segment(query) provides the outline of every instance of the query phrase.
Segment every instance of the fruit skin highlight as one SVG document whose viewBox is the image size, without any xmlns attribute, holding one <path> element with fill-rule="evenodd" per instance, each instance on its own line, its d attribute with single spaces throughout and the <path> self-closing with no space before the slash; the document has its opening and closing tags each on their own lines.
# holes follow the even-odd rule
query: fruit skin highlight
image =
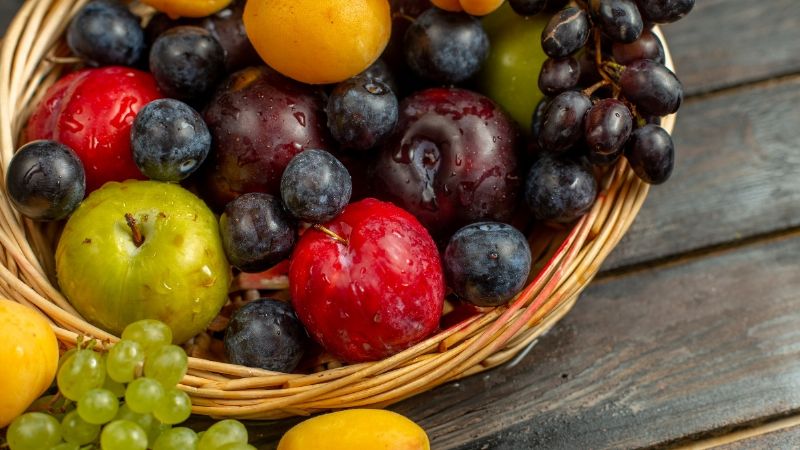
<svg viewBox="0 0 800 450">
<path fill-rule="evenodd" d="M 144 3 L 153 7 L 159 11 L 164 12 L 172 18 L 186 17 L 197 18 L 208 16 L 223 9 L 231 3 L 231 0 L 143 0 Z"/>
<path fill-rule="evenodd" d="M 390 6 L 387 0 L 249 0 L 246 5 L 243 17 L 246 31 L 256 50 L 266 63 L 286 76 L 308 84 L 323 84 L 339 82 L 356 75 L 371 65 L 382 53 L 388 42 L 391 30 Z"/>
<path fill-rule="evenodd" d="M 390 411 L 371 409 L 351 409 L 318 416 L 304 421 L 290 429 L 282 438 L 276 450 L 304 450 L 323 447 L 328 450 L 430 450 L 429 438 L 422 428 L 404 416 Z"/>
<path fill-rule="evenodd" d="M 174 343 L 182 343 L 206 328 L 225 303 L 230 282 L 230 267 L 225 257 L 215 216 L 202 201 L 180 186 L 163 182 L 130 180 L 122 183 L 109 183 L 88 197 L 75 212 L 67 223 L 56 250 L 56 269 L 61 290 L 82 316 L 92 323 L 117 335 L 130 323 L 143 319 L 158 319 L 171 327 Z M 132 214 L 144 239 L 139 248 L 135 244 L 132 231 L 126 220 L 126 214 Z"/>
<path fill-rule="evenodd" d="M 22 305 L 14 301 L 0 298 L 0 373 L 0 411 L 0 428 L 7 426 L 14 418 L 20 414 L 50 386 L 55 376 L 58 364 L 59 353 L 58 342 L 49 322 L 39 313 L 33 309 Z"/>
</svg>

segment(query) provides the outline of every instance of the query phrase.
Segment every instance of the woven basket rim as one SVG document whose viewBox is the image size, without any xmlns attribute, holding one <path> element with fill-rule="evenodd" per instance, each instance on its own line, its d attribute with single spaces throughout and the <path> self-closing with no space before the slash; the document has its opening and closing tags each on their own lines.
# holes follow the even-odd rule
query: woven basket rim
<svg viewBox="0 0 800 450">
<path fill-rule="evenodd" d="M 350 365 L 309 374 L 284 374 L 194 358 L 189 361 L 190 371 L 178 386 L 192 397 L 194 413 L 218 417 L 234 417 L 242 419 L 274 419 L 334 409 L 357 407 L 383 407 L 450 381 L 477 373 L 507 362 L 527 349 L 571 309 L 580 293 L 597 273 L 602 263 L 631 225 L 647 195 L 649 186 L 636 177 L 623 158 L 602 180 L 600 194 L 593 208 L 570 229 L 538 245 L 540 270 L 523 291 L 510 303 L 465 320 L 398 354 L 380 361 Z M 43 93 L 59 77 L 66 49 L 61 39 L 69 20 L 88 0 L 27 0 L 8 29 L 0 51 L 0 178 L 4 176 L 27 116 Z M 99 339 L 98 349 L 116 341 L 116 337 L 85 322 L 47 278 L 46 257 L 37 257 L 51 250 L 42 227 L 20 217 L 9 203 L 3 182 L 0 201 L 0 295 L 39 310 L 51 323 L 60 342 L 67 347 L 74 346 L 80 335 Z M 667 43 L 659 28 L 653 30 L 663 42 L 668 68 L 675 70 Z M 671 133 L 676 122 L 674 114 L 663 119 L 662 126 Z"/>
</svg>

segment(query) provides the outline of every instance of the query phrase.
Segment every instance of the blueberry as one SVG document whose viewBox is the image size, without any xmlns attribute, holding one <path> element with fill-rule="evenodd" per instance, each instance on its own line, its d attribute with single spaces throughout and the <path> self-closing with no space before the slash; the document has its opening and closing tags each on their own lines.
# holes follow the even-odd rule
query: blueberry
<svg viewBox="0 0 800 450">
<path fill-rule="evenodd" d="M 388 65 L 382 59 L 378 59 L 360 75 L 371 79 L 383 81 L 395 94 L 398 92 L 398 87 L 395 79 Z"/>
<path fill-rule="evenodd" d="M 132 66 L 139 62 L 146 48 L 144 32 L 140 24 L 140 19 L 133 14 L 120 2 L 111 0 L 97 0 L 89 3 L 80 10 L 71 21 L 67 31 L 67 43 L 72 52 L 86 61 L 91 66 L 118 65 Z"/>
<path fill-rule="evenodd" d="M 398 102 L 396 96 L 386 83 L 377 79 L 372 79 L 364 75 L 360 75 L 338 84 L 329 98 L 327 106 L 328 126 L 334 138 L 346 148 L 358 150 L 367 150 L 374 147 L 386 136 L 392 131 L 398 119 Z"/>
<path fill-rule="evenodd" d="M 177 182 L 183 180 L 200 167 L 210 151 L 211 137 L 209 130 L 199 113 L 186 104 L 174 99 L 160 99 L 150 103 L 140 110 L 135 119 L 131 131 L 131 144 L 134 161 L 143 174 L 154 180 Z"/>
<path fill-rule="evenodd" d="M 31 219 L 45 221 L 62 220 L 78 207 L 85 194 L 85 173 L 81 161 L 72 149 L 56 141 L 34 141 L 22 147 L 13 157 L 9 164 L 6 176 L 6 184 L 9 198 L 18 211 Z"/>
<path fill-rule="evenodd" d="M 280 189 L 283 201 L 289 211 L 297 218 L 312 223 L 321 223 L 329 221 L 339 215 L 348 203 L 352 193 L 352 181 L 350 175 L 344 165 L 331 154 L 325 151 L 309 149 L 302 152 L 295 156 L 290 162 L 282 175 Z"/>
<path fill-rule="evenodd" d="M 436 82 L 448 84 L 458 83 L 468 79 L 478 72 L 489 55 L 489 40 L 479 20 L 465 13 L 448 12 L 435 8 L 430 8 L 419 16 L 415 22 L 409 27 L 405 35 L 405 55 L 408 65 L 420 76 Z"/>
<path fill-rule="evenodd" d="M 162 33 L 156 40 L 151 49 L 149 60 L 150 69 L 154 76 L 162 93 L 169 97 L 187 101 L 195 99 L 201 99 L 209 93 L 223 77 L 225 72 L 225 59 L 224 50 L 216 39 L 205 29 L 192 26 L 179 26 Z"/>
<path fill-rule="evenodd" d="M 510 225 L 497 222 L 480 222 L 463 227 L 452 236 L 444 253 L 444 266 L 446 278 L 451 289 L 461 298 L 479 306 L 498 306 L 506 303 L 524 287 L 531 268 L 531 252 L 526 238 L 520 231 Z"/>
<path fill-rule="evenodd" d="M 307 333 L 289 305 L 277 300 L 262 298 L 249 303 L 239 309 L 232 317 L 224 335 L 224 347 L 230 363 L 280 372 L 292 372 L 302 359 L 307 341 Z"/>
<path fill-rule="evenodd" d="M 245 272 L 259 272 L 270 268 L 290 255 L 296 240 L 294 224 L 276 197 L 262 193 L 247 193 L 227 204 L 220 220 L 220 231 L 226 256 L 231 264 Z"/>
<path fill-rule="evenodd" d="M 559 156 L 544 152 L 532 166 L 528 174 L 525 187 L 525 199 L 535 219 L 559 222 L 570 222 L 586 213 L 592 206 L 596 198 L 598 190 L 597 182 L 589 166 L 583 162 L 564 156 Z"/>
</svg>

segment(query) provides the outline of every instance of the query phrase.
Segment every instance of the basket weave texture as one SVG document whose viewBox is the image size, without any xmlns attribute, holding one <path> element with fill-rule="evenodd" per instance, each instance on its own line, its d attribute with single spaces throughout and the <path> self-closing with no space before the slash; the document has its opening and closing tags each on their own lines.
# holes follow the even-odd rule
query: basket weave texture
<svg viewBox="0 0 800 450">
<path fill-rule="evenodd" d="M 536 226 L 528 231 L 535 264 L 528 285 L 510 304 L 483 312 L 446 329 L 407 350 L 382 361 L 350 365 L 311 374 L 283 374 L 194 358 L 189 359 L 189 371 L 179 387 L 192 397 L 194 413 L 218 417 L 233 417 L 245 419 L 273 419 L 333 409 L 356 407 L 382 407 L 428 390 L 443 383 L 480 372 L 507 362 L 520 353 L 565 315 L 634 220 L 647 195 L 648 185 L 639 181 L 623 158 L 601 181 L 601 193 L 591 211 L 567 230 L 555 231 Z M 49 86 L 57 80 L 64 66 L 62 58 L 68 54 L 62 35 L 71 18 L 88 0 L 27 0 L 5 35 L 0 53 L 0 177 L 4 175 L 16 148 L 28 115 Z M 103 346 L 119 339 L 89 324 L 78 315 L 54 284 L 53 255 L 59 225 L 34 223 L 19 216 L 9 203 L 3 181 L 0 192 L 0 295 L 40 310 L 51 322 L 63 347 L 73 347 L 80 335 L 97 338 Z M 664 118 L 662 126 L 672 132 L 675 117 Z M 665 45 L 667 64 L 672 69 L 672 61 Z"/>
</svg>

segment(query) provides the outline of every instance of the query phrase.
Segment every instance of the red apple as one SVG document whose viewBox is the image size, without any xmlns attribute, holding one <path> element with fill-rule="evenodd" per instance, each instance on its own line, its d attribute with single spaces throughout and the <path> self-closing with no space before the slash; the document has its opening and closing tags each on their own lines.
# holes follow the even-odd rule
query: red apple
<svg viewBox="0 0 800 450">
<path fill-rule="evenodd" d="M 138 111 L 148 103 L 162 97 L 151 74 L 126 67 L 104 67 L 96 69 L 88 69 L 70 74 L 60 80 L 49 89 L 29 120 L 27 131 L 28 140 L 48 139 L 58 141 L 74 149 L 83 163 L 86 174 L 86 190 L 87 194 L 109 181 L 123 181 L 127 179 L 145 179 L 133 161 L 130 145 L 130 127 Z"/>
<path fill-rule="evenodd" d="M 290 264 L 289 279 L 294 308 L 312 337 L 334 356 L 349 362 L 371 361 L 388 357 L 421 341 L 437 330 L 442 313 L 445 287 L 439 252 L 426 229 L 409 213 L 391 204 L 373 199 L 366 199 L 349 205 L 340 216 L 324 226 L 342 240 L 313 228 L 304 233 L 295 250 Z"/>
</svg>

